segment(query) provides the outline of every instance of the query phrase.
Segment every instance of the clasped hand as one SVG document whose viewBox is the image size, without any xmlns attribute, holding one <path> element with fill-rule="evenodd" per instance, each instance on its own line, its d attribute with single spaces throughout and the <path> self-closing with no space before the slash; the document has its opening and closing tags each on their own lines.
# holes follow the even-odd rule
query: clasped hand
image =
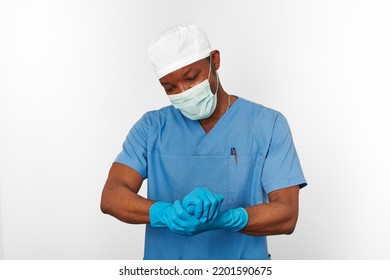
<svg viewBox="0 0 390 280">
<path fill-rule="evenodd" d="M 248 216 L 246 210 L 242 208 L 231 209 L 225 212 L 219 211 L 222 203 L 224 199 L 222 195 L 213 193 L 205 187 L 200 188 L 198 187 L 184 197 L 182 201 L 176 200 L 173 204 L 165 202 L 156 202 L 150 209 L 150 223 L 152 227 L 167 227 L 173 232 L 184 235 L 191 236 L 206 231 L 220 229 L 228 229 L 234 231 L 238 231 L 245 227 L 248 220 Z"/>
<path fill-rule="evenodd" d="M 211 192 L 208 188 L 204 187 L 198 187 L 184 197 L 181 203 L 184 209 L 181 209 L 178 205 L 176 209 L 180 212 L 185 209 L 188 213 L 193 215 L 196 218 L 202 223 L 204 223 L 210 220 L 215 218 L 217 215 L 224 198 L 222 195 Z"/>
</svg>

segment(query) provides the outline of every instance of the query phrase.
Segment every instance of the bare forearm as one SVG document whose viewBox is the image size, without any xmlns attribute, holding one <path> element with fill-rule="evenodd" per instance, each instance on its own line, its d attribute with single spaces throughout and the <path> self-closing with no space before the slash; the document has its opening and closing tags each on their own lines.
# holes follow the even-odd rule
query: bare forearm
<svg viewBox="0 0 390 280">
<path fill-rule="evenodd" d="M 298 196 L 299 188 L 296 186 L 273 192 L 270 195 L 270 201 L 269 203 L 257 205 L 246 208 L 249 218 L 247 226 L 240 232 L 250 235 L 258 235 L 263 236 L 281 234 L 290 234 L 294 231 L 298 216 Z"/>
<path fill-rule="evenodd" d="M 136 224 L 144 224 L 149 223 L 149 208 L 154 202 L 143 197 L 132 191 L 125 185 L 118 183 L 111 183 L 111 186 L 106 186 L 102 194 L 101 205 L 101 209 L 103 213 L 111 215 L 120 220 L 127 223 Z"/>
<path fill-rule="evenodd" d="M 249 218 L 247 226 L 240 232 L 250 235 L 263 236 L 271 235 L 284 234 L 291 234 L 294 230 L 297 219 L 296 215 L 290 211 L 289 207 L 283 203 L 279 202 L 274 202 L 250 207 L 246 208 Z"/>
</svg>

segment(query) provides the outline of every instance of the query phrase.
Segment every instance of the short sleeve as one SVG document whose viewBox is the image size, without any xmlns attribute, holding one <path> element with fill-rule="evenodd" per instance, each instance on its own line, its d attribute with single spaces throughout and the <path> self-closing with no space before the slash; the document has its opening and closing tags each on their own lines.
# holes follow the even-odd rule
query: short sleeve
<svg viewBox="0 0 390 280">
<path fill-rule="evenodd" d="M 144 179 L 147 177 L 147 153 L 148 133 L 150 126 L 150 121 L 149 117 L 146 113 L 140 120 L 136 122 L 129 132 L 122 147 L 122 150 L 116 158 L 114 162 L 117 162 L 128 166 L 132 168 L 138 172 Z"/>
<path fill-rule="evenodd" d="M 264 190 L 268 193 L 278 189 L 297 185 L 301 188 L 307 185 L 293 141 L 292 135 L 287 120 L 282 114 L 278 113 L 273 123 L 273 127 L 271 127 L 271 135 L 268 150 L 265 157 L 262 176 L 261 180 Z"/>
</svg>

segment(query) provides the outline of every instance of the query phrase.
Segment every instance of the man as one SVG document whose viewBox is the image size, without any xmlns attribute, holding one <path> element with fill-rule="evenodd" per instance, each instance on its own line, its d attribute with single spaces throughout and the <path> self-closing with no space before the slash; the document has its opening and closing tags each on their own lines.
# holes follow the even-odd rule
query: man
<svg viewBox="0 0 390 280">
<path fill-rule="evenodd" d="M 123 145 L 123 149 L 114 162 L 103 190 L 101 204 L 102 211 L 115 217 L 124 222 L 134 224 L 146 224 L 145 250 L 144 259 L 269 259 L 266 235 L 291 234 L 294 230 L 298 216 L 298 190 L 306 185 L 286 119 L 279 112 L 229 94 L 223 89 L 217 73 L 220 66 L 220 52 L 212 49 L 203 29 L 195 25 L 183 24 L 166 30 L 149 46 L 149 57 L 156 75 L 173 105 L 147 113 L 133 126 Z M 148 199 L 137 194 L 143 181 L 148 178 Z"/>
</svg>

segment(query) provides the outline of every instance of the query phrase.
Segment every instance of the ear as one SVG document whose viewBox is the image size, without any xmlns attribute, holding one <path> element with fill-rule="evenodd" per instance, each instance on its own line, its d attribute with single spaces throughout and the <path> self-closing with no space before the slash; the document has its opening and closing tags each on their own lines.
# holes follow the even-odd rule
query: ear
<svg viewBox="0 0 390 280">
<path fill-rule="evenodd" d="M 211 60 L 212 67 L 215 69 L 213 70 L 218 70 L 220 67 L 220 52 L 217 50 L 215 50 L 211 52 L 211 56 L 212 62 Z"/>
</svg>

